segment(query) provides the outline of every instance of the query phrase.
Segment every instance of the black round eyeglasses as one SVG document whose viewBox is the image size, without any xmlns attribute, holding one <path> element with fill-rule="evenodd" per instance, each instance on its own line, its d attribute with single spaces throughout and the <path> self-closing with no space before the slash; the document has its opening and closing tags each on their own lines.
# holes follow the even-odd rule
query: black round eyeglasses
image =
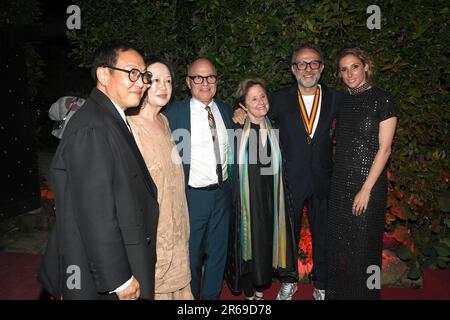
<svg viewBox="0 0 450 320">
<path fill-rule="evenodd" d="M 128 74 L 130 81 L 135 82 L 141 77 L 144 84 L 152 84 L 152 73 L 149 71 L 141 72 L 137 69 L 134 68 L 130 70 L 123 69 L 115 67 L 109 66 L 104 66 L 110 69 L 116 70 L 128 73 Z"/>
</svg>

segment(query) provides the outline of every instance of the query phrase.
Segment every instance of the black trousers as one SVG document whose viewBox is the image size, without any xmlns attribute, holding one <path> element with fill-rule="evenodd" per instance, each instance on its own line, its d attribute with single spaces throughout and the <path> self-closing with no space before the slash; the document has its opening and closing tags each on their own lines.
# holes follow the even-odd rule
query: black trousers
<svg viewBox="0 0 450 320">
<path fill-rule="evenodd" d="M 300 233 L 303 211 L 303 207 L 306 205 L 312 240 L 312 248 L 313 268 L 311 276 L 315 288 L 324 290 L 326 286 L 326 274 L 327 270 L 326 259 L 326 235 L 327 209 L 328 199 L 319 199 L 313 195 L 299 200 L 293 199 L 294 219 L 294 231 L 296 243 L 297 245 L 300 240 Z M 297 282 L 296 278 L 286 277 L 282 277 L 280 282 L 290 283 Z"/>
<path fill-rule="evenodd" d="M 247 274 L 241 276 L 242 286 L 243 290 L 246 297 L 251 297 L 254 295 L 254 291 L 261 292 L 263 292 L 267 286 L 257 286 L 253 284 L 252 273 L 247 273 Z"/>
</svg>

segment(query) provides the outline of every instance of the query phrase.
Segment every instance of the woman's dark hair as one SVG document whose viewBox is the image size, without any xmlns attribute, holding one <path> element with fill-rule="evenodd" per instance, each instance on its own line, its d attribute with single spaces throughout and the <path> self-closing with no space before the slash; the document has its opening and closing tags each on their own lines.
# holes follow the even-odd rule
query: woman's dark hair
<svg viewBox="0 0 450 320">
<path fill-rule="evenodd" d="M 152 56 L 147 56 L 145 60 L 146 67 L 156 63 L 160 63 L 164 65 L 168 68 L 172 81 L 172 88 L 174 89 L 175 87 L 175 77 L 172 65 L 168 62 L 163 59 L 158 58 L 160 57 Z M 170 98 L 169 102 L 172 101 L 174 94 L 175 90 L 173 90 L 172 89 L 172 94 Z"/>
<path fill-rule="evenodd" d="M 156 63 L 160 63 L 164 65 L 168 68 L 172 81 L 172 92 L 168 104 L 172 101 L 175 93 L 174 86 L 175 88 L 175 79 L 173 70 L 170 64 L 167 62 L 155 56 L 149 56 L 145 58 L 146 69 L 147 67 L 151 65 Z M 140 109 L 147 98 L 147 96 L 148 88 L 144 93 L 138 106 L 139 107 L 133 108 L 129 108 L 126 113 L 128 115 L 133 115 L 138 114 Z"/>
</svg>

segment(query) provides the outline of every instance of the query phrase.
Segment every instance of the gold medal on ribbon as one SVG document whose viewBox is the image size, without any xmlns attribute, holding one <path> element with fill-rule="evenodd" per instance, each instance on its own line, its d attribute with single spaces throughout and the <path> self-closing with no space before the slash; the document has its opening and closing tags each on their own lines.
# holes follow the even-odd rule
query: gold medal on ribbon
<svg viewBox="0 0 450 320">
<path fill-rule="evenodd" d="M 320 95 L 320 88 L 321 87 L 317 86 L 311 112 L 309 117 L 300 91 L 298 89 L 298 95 L 299 105 L 300 111 L 305 128 L 307 132 L 308 137 L 307 138 L 307 143 L 310 144 L 312 139 L 311 140 L 311 136 L 313 129 L 314 123 L 317 113 L 319 103 Z"/>
</svg>

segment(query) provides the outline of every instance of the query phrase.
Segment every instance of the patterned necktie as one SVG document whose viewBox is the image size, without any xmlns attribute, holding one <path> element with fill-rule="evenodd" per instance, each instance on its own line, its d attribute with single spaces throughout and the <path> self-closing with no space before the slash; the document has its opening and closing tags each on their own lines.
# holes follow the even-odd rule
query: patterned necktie
<svg viewBox="0 0 450 320">
<path fill-rule="evenodd" d="M 219 143 L 217 133 L 216 123 L 210 107 L 210 106 L 206 105 L 205 109 L 207 110 L 208 114 L 208 119 L 209 125 L 211 132 L 214 146 L 214 150 L 216 161 L 216 173 L 218 178 L 218 182 L 219 186 L 222 186 L 223 182 L 222 169 L 220 158 Z"/>
</svg>

